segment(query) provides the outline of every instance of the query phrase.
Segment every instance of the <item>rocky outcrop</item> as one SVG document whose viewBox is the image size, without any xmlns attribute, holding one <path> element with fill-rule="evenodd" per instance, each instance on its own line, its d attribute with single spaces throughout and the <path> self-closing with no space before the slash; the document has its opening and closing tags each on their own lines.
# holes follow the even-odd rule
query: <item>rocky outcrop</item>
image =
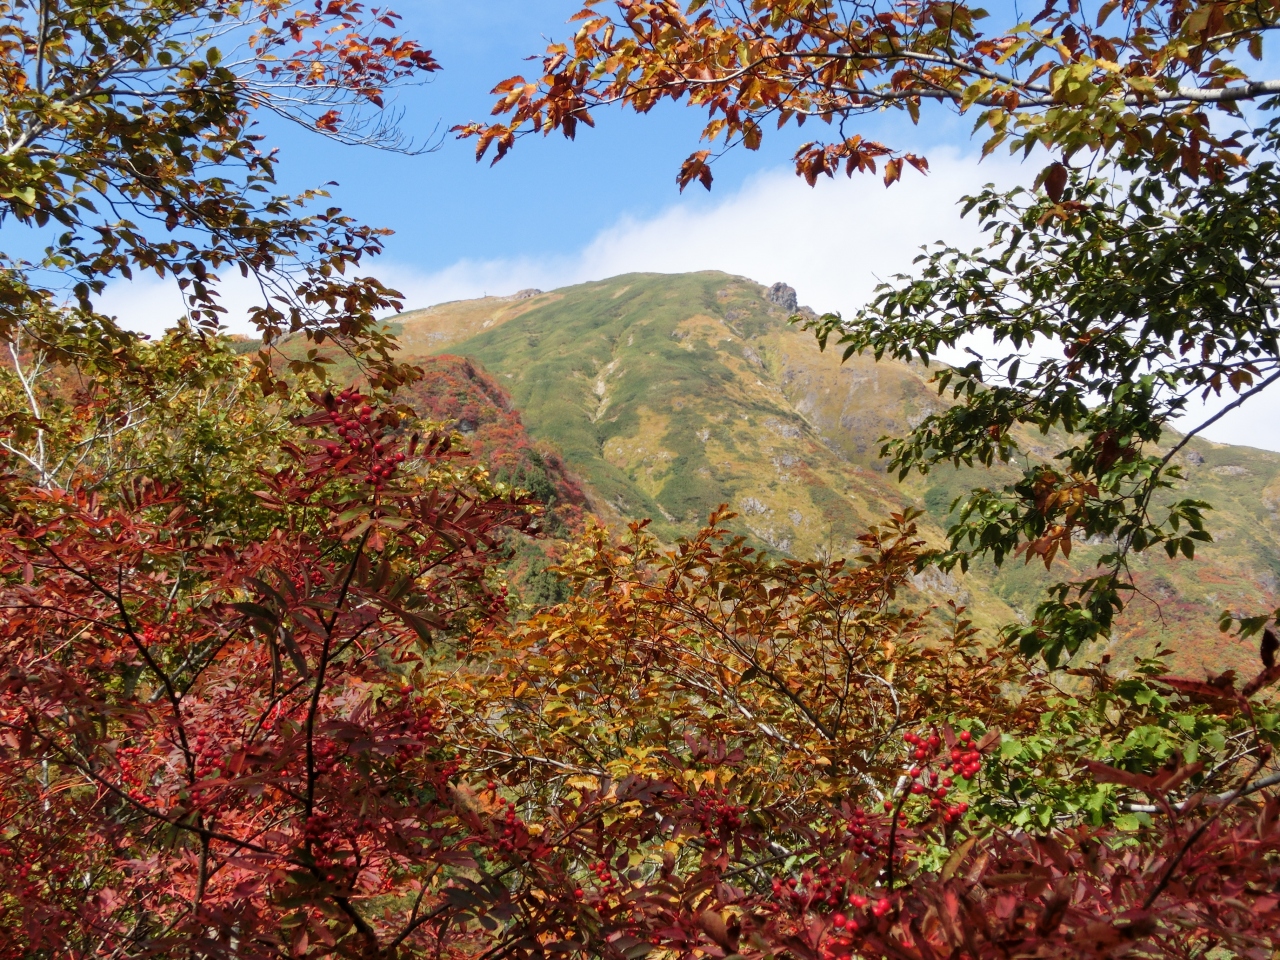
<svg viewBox="0 0 1280 960">
<path fill-rule="evenodd" d="M 765 295 L 766 300 L 785 311 L 790 315 L 799 315 L 810 321 L 817 319 L 818 315 L 812 308 L 799 304 L 796 291 L 790 286 L 782 282 L 778 282 L 769 287 Z"/>
<path fill-rule="evenodd" d="M 783 282 L 778 282 L 769 287 L 765 295 L 766 299 L 771 303 L 790 313 L 795 313 L 799 308 L 796 290 Z"/>
</svg>

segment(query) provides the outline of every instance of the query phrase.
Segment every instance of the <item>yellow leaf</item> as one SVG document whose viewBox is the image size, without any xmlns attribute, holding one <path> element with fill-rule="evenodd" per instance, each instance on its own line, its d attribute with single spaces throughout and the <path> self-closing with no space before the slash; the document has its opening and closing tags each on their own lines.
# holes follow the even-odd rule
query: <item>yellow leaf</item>
<svg viewBox="0 0 1280 960">
<path fill-rule="evenodd" d="M 944 865 L 941 876 L 943 882 L 950 880 L 955 874 L 976 843 L 978 838 L 972 835 L 953 852 Z"/>
</svg>

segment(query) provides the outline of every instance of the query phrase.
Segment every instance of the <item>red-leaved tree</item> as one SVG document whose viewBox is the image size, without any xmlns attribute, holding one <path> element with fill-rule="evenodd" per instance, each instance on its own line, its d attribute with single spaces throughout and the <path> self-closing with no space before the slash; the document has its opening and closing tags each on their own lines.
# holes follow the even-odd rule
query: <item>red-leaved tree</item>
<svg viewBox="0 0 1280 960">
<path fill-rule="evenodd" d="M 184 511 L 174 491 L 141 481 L 117 504 L 80 491 L 44 492 L 11 475 L 4 479 L 0 547 L 0 924 L 6 932 L 0 956 L 286 956 L 318 951 L 357 956 L 389 954 L 434 935 L 432 880 L 444 866 L 466 864 L 473 826 L 455 800 L 456 765 L 439 743 L 435 718 L 414 693 L 415 655 L 438 632 L 503 608 L 486 575 L 501 534 L 529 519 L 519 503 L 448 484 L 448 439 L 406 436 L 396 413 L 375 411 L 349 390 L 304 419 L 282 469 L 261 478 L 259 497 L 280 516 L 276 530 L 258 543 L 216 535 Z"/>
</svg>

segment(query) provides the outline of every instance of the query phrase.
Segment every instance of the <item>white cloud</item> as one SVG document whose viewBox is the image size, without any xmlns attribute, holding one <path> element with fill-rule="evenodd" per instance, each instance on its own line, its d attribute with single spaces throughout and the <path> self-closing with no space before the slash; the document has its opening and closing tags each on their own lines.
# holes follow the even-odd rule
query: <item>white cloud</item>
<svg viewBox="0 0 1280 960">
<path fill-rule="evenodd" d="M 1280 452 L 1280 385 L 1274 385 L 1228 413 L 1219 421 L 1203 431 L 1200 435 L 1217 443 L 1251 446 Z M 1207 402 L 1189 404 L 1189 413 L 1174 424 L 1183 431 L 1192 430 L 1235 399 L 1235 394 L 1225 391 L 1221 398 L 1212 397 Z"/>
<path fill-rule="evenodd" d="M 926 178 L 909 169 L 899 184 L 887 189 L 875 174 L 821 181 L 812 189 L 788 169 L 762 172 L 739 189 L 707 204 L 677 203 L 650 219 L 624 217 L 602 231 L 580 250 L 551 251 L 514 259 L 464 260 L 429 274 L 410 264 L 383 259 L 372 270 L 386 283 L 404 293 L 408 309 L 453 300 L 508 293 L 527 287 L 547 289 L 633 272 L 677 273 L 715 268 L 768 284 L 781 279 L 797 289 L 801 302 L 821 311 L 854 312 L 867 298 L 878 280 L 909 269 L 921 245 L 940 239 L 967 245 L 979 242 L 974 218 L 961 222 L 957 202 L 962 194 L 980 189 L 986 182 L 1013 183 L 1020 169 L 1013 161 L 990 159 L 979 165 L 972 158 L 944 148 L 930 153 L 932 172 Z M 99 305 L 133 329 L 155 334 L 174 324 L 183 311 L 175 282 L 151 277 L 112 284 Z M 255 285 L 233 274 L 220 285 L 229 330 L 250 333 L 243 314 L 259 297 Z"/>
<path fill-rule="evenodd" d="M 173 326 L 183 315 L 183 304 L 175 283 L 148 274 L 131 281 L 118 281 L 111 283 L 95 303 L 98 310 L 107 315 L 114 317 L 126 328 L 154 336 Z"/>
<path fill-rule="evenodd" d="M 821 181 L 812 189 L 788 170 L 766 171 L 747 182 L 741 189 L 709 205 L 675 204 L 651 219 L 624 218 L 602 231 L 579 252 L 512 260 L 462 261 L 434 274 L 421 275 L 399 264 L 384 272 L 415 306 L 489 294 L 510 293 L 521 287 L 535 286 L 546 289 L 632 272 L 673 273 L 712 269 L 745 276 L 766 284 L 781 280 L 796 288 L 802 302 L 821 312 L 834 309 L 850 314 L 868 298 L 878 280 L 908 270 L 921 245 L 939 240 L 970 246 L 979 242 L 975 219 L 961 220 L 957 203 L 962 194 L 980 189 L 987 181 L 1012 184 L 1020 171 L 1014 162 L 989 159 L 981 165 L 948 149 L 929 153 L 933 172 L 925 178 L 908 169 L 901 183 L 887 189 L 875 175 Z"/>
<path fill-rule="evenodd" d="M 95 304 L 100 311 L 114 317 L 126 328 L 156 337 L 176 325 L 184 315 L 184 302 L 176 282 L 172 277 L 160 278 L 149 273 L 131 281 L 120 281 L 110 284 Z M 242 278 L 237 272 L 222 278 L 213 288 L 218 294 L 217 300 L 227 311 L 223 323 L 232 333 L 253 334 L 256 330 L 247 319 L 249 308 L 265 301 L 255 280 Z"/>
</svg>

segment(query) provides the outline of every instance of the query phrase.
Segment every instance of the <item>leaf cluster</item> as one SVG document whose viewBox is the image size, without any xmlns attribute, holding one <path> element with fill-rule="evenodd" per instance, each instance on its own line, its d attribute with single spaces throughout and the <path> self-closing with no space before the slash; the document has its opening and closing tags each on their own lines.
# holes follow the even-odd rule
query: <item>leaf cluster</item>
<svg viewBox="0 0 1280 960">
<path fill-rule="evenodd" d="M 514 76 L 497 85 L 494 112 L 505 120 L 459 126 L 460 136 L 476 138 L 478 157 L 493 147 L 501 159 L 523 134 L 560 132 L 572 139 L 580 124 L 594 125 L 593 110 L 616 103 L 643 114 L 667 99 L 707 110 L 702 137 L 713 145 L 690 154 L 676 178 L 682 188 L 695 181 L 711 188 L 713 152 L 740 146 L 756 151 L 767 128 L 818 121 L 833 128 L 831 136 L 802 145 L 795 154 L 796 171 L 812 184 L 818 176 L 876 170 L 882 162 L 886 185 L 899 179 L 906 165 L 927 170 L 925 159 L 871 139 L 856 127 L 860 118 L 890 108 L 905 111 L 915 123 L 930 102 L 977 114 L 973 131 L 985 131 L 984 156 L 1006 141 L 1015 152 L 1044 146 L 1066 155 L 1099 153 L 1197 176 L 1215 177 L 1243 163 L 1238 143 L 1209 121 L 1212 111 L 1238 113 L 1240 103 L 1266 100 L 1280 91 L 1280 81 L 1252 77 L 1245 69 L 1248 59 L 1261 60 L 1263 39 L 1277 27 L 1277 11 L 1271 3 L 1181 2 L 1083 4 L 1050 0 L 1021 22 L 996 22 L 984 8 L 949 1 L 850 4 L 839 0 L 747 0 L 743 2 L 586 0 L 573 38 L 548 46 L 537 77 Z"/>
<path fill-rule="evenodd" d="M 847 357 L 859 351 L 929 364 L 967 352 L 975 359 L 938 369 L 932 380 L 950 405 L 883 449 L 901 475 L 948 464 L 1017 464 L 1022 475 L 1002 489 L 976 489 L 960 503 L 940 565 L 966 567 L 976 557 L 1041 559 L 1048 568 L 1080 541 L 1106 545 L 1095 574 L 1056 585 L 1030 625 L 1015 631 L 1025 653 L 1044 651 L 1052 663 L 1107 634 L 1131 587 L 1126 574 L 1129 555 L 1154 548 L 1192 559 L 1197 545 L 1211 539 L 1204 519 L 1209 504 L 1173 493 L 1186 467 L 1179 456 L 1190 436 L 1214 422 L 1221 413 L 1181 436 L 1170 425 L 1197 401 L 1226 391 L 1235 407 L 1278 379 L 1274 268 L 1280 251 L 1276 167 L 1269 159 L 1232 178 L 1172 190 L 1161 176 L 1139 176 L 1119 185 L 1074 174 L 1056 195 L 989 191 L 966 201 L 992 239 L 980 250 L 940 249 L 920 257 L 918 274 L 882 287 L 873 303 L 847 324 L 833 314 L 813 324 L 824 347 L 834 335 Z"/>
<path fill-rule="evenodd" d="M 115 321 L 95 310 L 94 299 L 108 281 L 146 272 L 174 278 L 183 298 L 187 325 L 213 329 L 226 311 L 217 301 L 217 275 L 232 269 L 257 280 L 262 299 L 250 312 L 267 345 L 292 332 L 318 342 L 334 337 L 382 365 L 391 381 L 407 376 L 390 362 L 390 342 L 374 322 L 374 313 L 397 304 L 395 295 L 372 278 L 346 277 L 347 271 L 381 250 L 381 231 L 358 224 L 335 208 L 306 212 L 325 192 L 313 189 L 295 197 L 274 192 L 276 156 L 261 148 L 252 118 L 263 108 L 333 137 L 396 147 L 395 127 L 370 122 L 387 89 L 430 73 L 439 67 L 415 42 L 374 32 L 395 25 L 395 15 L 344 2 L 291 13 L 278 3 L 235 0 L 159 0 L 142 4 L 113 0 L 15 0 L 0 5 L 0 87 L 6 106 L 0 117 L 0 222 L 28 227 L 51 240 L 36 262 L 0 258 L 0 338 L 11 339 L 19 328 L 60 360 L 116 366 L 133 341 Z M 264 353 L 258 376 L 265 389 L 277 383 Z"/>
</svg>

